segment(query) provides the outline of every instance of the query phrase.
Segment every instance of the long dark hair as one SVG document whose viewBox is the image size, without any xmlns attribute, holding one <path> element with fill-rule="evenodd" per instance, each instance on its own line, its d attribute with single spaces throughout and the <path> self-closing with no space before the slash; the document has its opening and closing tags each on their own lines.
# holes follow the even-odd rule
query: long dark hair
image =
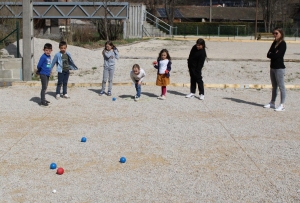
<svg viewBox="0 0 300 203">
<path fill-rule="evenodd" d="M 104 49 L 106 50 L 106 46 L 107 44 L 111 46 L 113 50 L 116 48 L 118 50 L 114 44 L 113 45 L 112 41 L 106 41 Z"/>
<path fill-rule="evenodd" d="M 277 41 L 276 39 L 276 37 L 274 41 L 276 41 L 276 45 L 274 46 L 277 47 L 284 39 L 284 32 L 282 28 L 277 28 L 279 27 L 275 28 L 274 28 L 272 33 L 274 33 L 276 31 L 280 33 L 281 35 L 279 39 Z"/>
<path fill-rule="evenodd" d="M 202 45 L 203 47 L 203 49 L 205 53 L 206 61 L 207 59 L 207 55 L 205 49 L 207 48 L 205 42 L 205 40 L 201 38 L 199 38 L 196 42 L 197 45 Z"/>
<path fill-rule="evenodd" d="M 162 49 L 159 54 L 157 60 L 157 61 L 161 60 L 161 55 L 164 51 L 167 55 L 167 58 L 170 62 L 171 60 L 171 58 L 167 49 Z"/>
<path fill-rule="evenodd" d="M 196 44 L 204 46 L 203 47 L 203 49 L 207 48 L 205 44 L 205 40 L 201 38 L 199 38 L 196 42 Z"/>
</svg>

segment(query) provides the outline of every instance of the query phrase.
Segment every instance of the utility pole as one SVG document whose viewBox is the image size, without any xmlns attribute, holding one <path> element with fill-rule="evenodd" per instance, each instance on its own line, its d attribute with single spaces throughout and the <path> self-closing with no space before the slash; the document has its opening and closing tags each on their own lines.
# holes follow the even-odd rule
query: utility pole
<svg viewBox="0 0 300 203">
<path fill-rule="evenodd" d="M 255 39 L 257 39 L 257 27 L 258 13 L 258 0 L 256 0 L 256 11 L 255 24 Z"/>
<path fill-rule="evenodd" d="M 210 0 L 210 4 L 209 17 L 209 22 L 212 22 L 212 0 Z"/>
<path fill-rule="evenodd" d="M 34 44 L 33 25 L 33 1 L 31 0 L 23 0 L 22 4 L 23 10 L 23 58 L 22 79 L 25 81 L 31 81 L 32 79 L 32 74 L 34 70 L 33 67 L 34 48 Z"/>
</svg>

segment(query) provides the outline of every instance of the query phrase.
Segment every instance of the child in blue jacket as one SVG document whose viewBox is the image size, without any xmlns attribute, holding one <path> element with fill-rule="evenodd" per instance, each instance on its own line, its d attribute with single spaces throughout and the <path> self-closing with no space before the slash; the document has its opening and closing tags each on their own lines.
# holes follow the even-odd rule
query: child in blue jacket
<svg viewBox="0 0 300 203">
<path fill-rule="evenodd" d="M 67 93 L 67 86 L 70 72 L 68 71 L 71 70 L 78 70 L 77 66 L 75 65 L 73 61 L 70 53 L 66 51 L 67 47 L 67 43 L 65 41 L 61 41 L 59 44 L 59 46 L 60 52 L 59 52 L 55 55 L 51 65 L 51 68 L 53 68 L 55 64 L 57 65 L 58 79 L 56 91 L 56 99 L 60 99 L 61 95 L 60 96 L 61 86 L 63 86 L 63 98 L 70 98 Z"/>
<path fill-rule="evenodd" d="M 43 48 L 44 53 L 40 58 L 39 62 L 38 62 L 36 74 L 39 75 L 40 75 L 41 83 L 42 87 L 40 95 L 41 95 L 41 101 L 40 105 L 44 107 L 47 107 L 50 102 L 45 99 L 45 93 L 47 89 L 48 84 L 50 75 L 52 70 L 51 65 L 51 58 L 52 46 L 50 43 L 46 43 L 44 46 L 44 50 Z"/>
</svg>

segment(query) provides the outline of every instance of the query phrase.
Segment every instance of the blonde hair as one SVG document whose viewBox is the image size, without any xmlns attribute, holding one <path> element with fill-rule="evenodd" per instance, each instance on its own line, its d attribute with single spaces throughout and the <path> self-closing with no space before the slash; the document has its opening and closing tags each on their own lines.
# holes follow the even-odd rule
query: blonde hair
<svg viewBox="0 0 300 203">
<path fill-rule="evenodd" d="M 140 66 L 138 64 L 134 64 L 132 68 L 132 70 L 136 69 L 140 70 Z"/>
</svg>

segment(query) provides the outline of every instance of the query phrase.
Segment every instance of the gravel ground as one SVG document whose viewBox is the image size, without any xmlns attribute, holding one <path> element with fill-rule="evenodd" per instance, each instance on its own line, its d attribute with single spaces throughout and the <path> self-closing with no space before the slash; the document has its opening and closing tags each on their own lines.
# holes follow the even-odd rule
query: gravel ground
<svg viewBox="0 0 300 203">
<path fill-rule="evenodd" d="M 163 101 L 156 99 L 160 88 L 144 85 L 142 99 L 138 102 L 133 102 L 134 87 L 114 86 L 113 96 L 117 99 L 113 102 L 111 97 L 97 95 L 99 89 L 83 88 L 69 88 L 70 99 L 54 100 L 55 87 L 50 87 L 46 96 L 52 105 L 47 108 L 39 107 L 38 87 L 14 86 L 0 89 L 1 111 L 0 115 L 1 129 L 0 168 L 1 202 L 300 202 L 300 196 L 300 160 L 299 117 L 300 109 L 298 104 L 299 90 L 288 90 L 287 110 L 283 112 L 275 112 L 269 109 L 263 109 L 262 105 L 270 99 L 270 90 L 236 89 L 207 89 L 205 101 L 184 98 L 189 88 L 169 87 L 167 100 Z M 65 169 L 64 175 L 57 175 L 55 170 L 48 169 L 52 162 Z M 124 164 L 118 163 L 121 156 L 125 156 L 128 161 Z M 88 139 L 86 143 L 79 142 L 83 135 Z M 55 189 L 57 193 L 51 193 Z"/>
<path fill-rule="evenodd" d="M 280 112 L 261 107 L 270 100 L 271 89 L 220 89 L 206 88 L 205 100 L 183 98 L 190 90 L 186 87 L 168 87 L 167 100 L 161 101 L 156 98 L 160 92 L 160 88 L 155 86 L 142 86 L 142 99 L 135 103 L 132 97 L 136 90 L 131 86 L 114 86 L 112 97 L 98 95 L 99 87 L 71 87 L 68 92 L 72 99 L 55 99 L 55 87 L 49 86 L 46 97 L 51 103 L 50 108 L 39 107 L 39 97 L 40 87 L 13 86 L 0 88 L 0 99 L 1 103 L 0 116 L 0 202 L 146 202 L 300 202 L 300 176 L 299 101 L 299 90 L 287 90 L 286 112 Z M 205 80 L 214 83 L 237 83 L 247 81 L 251 83 L 270 83 L 267 69 L 260 73 L 260 68 L 268 69 L 268 61 L 263 61 L 266 50 L 270 44 L 260 42 L 224 43 L 208 41 L 208 55 L 215 59 L 208 62 L 204 70 Z M 174 61 L 173 73 L 171 77 L 172 82 L 188 82 L 184 59 L 194 41 L 152 40 L 154 41 L 124 46 L 119 48 L 123 58 L 119 60 L 114 82 L 125 82 L 130 81 L 128 76 L 132 63 L 139 63 L 148 68 L 147 82 L 155 82 L 155 72 L 151 72 L 151 62 L 163 46 L 167 46 L 174 57 L 183 58 Z M 78 62 L 89 61 L 87 70 L 96 65 L 101 70 L 102 59 L 96 56 L 99 51 L 91 51 L 83 49 L 77 53 L 69 46 L 70 51 Z M 97 82 L 101 81 L 101 71 L 80 76 L 76 76 L 81 70 L 69 77 L 71 82 L 92 82 L 91 76 L 100 78 Z M 296 74 L 299 63 L 286 63 L 295 78 L 291 84 L 299 84 L 299 79 Z M 287 55 L 292 59 L 297 59 L 298 44 L 290 43 Z M 256 47 L 257 62 L 244 60 L 251 53 L 241 54 L 244 50 L 252 50 Z M 57 175 L 55 170 L 48 169 L 52 162 L 65 169 L 64 175 Z M 128 161 L 123 164 L 119 163 L 120 156 L 125 156 Z M 80 142 L 82 136 L 87 137 L 87 143 Z M 133 59 L 134 53 L 140 53 L 139 59 Z M 36 40 L 35 47 L 39 47 L 40 40 Z M 237 57 L 238 62 L 227 60 Z M 240 52 L 232 47 L 239 46 Z M 220 48 L 225 46 L 233 51 Z M 242 74 L 236 74 L 239 69 Z M 114 96 L 117 101 L 111 101 Z M 96 62 L 90 59 L 94 57 Z"/>
<path fill-rule="evenodd" d="M 266 58 L 266 54 L 271 44 L 270 41 L 228 41 L 206 40 L 208 60 L 203 70 L 203 79 L 205 83 L 210 84 L 270 84 L 269 73 L 269 59 Z M 137 63 L 145 70 L 147 75 L 145 82 L 155 82 L 157 70 L 153 68 L 152 63 L 157 57 L 160 50 L 164 48 L 168 49 L 172 58 L 171 83 L 189 83 L 189 75 L 187 67 L 187 60 L 191 47 L 195 44 L 196 38 L 192 40 L 151 40 L 118 47 L 121 59 L 117 61 L 114 82 L 131 82 L 129 75 L 133 64 Z M 98 83 L 102 83 L 103 59 L 101 52 L 103 50 L 90 50 L 83 48 L 69 45 L 67 50 L 71 53 L 77 66 L 79 67 L 79 71 L 73 71 L 69 81 L 73 83 L 84 83 L 82 82 Z M 299 68 L 300 56 L 299 45 L 300 41 L 287 41 L 287 51 L 284 59 L 297 62 L 286 62 L 286 84 L 300 84 L 300 73 Z M 34 42 L 35 46 L 35 51 L 34 64 L 36 65 L 41 55 L 44 44 L 48 42 L 53 45 L 53 50 L 52 55 L 59 51 L 57 42 L 45 39 L 41 39 L 35 38 Z M 12 45 L 6 49 L 12 54 L 16 46 Z M 56 67 L 52 72 L 56 77 Z M 22 46 L 22 39 L 20 43 Z"/>
</svg>

